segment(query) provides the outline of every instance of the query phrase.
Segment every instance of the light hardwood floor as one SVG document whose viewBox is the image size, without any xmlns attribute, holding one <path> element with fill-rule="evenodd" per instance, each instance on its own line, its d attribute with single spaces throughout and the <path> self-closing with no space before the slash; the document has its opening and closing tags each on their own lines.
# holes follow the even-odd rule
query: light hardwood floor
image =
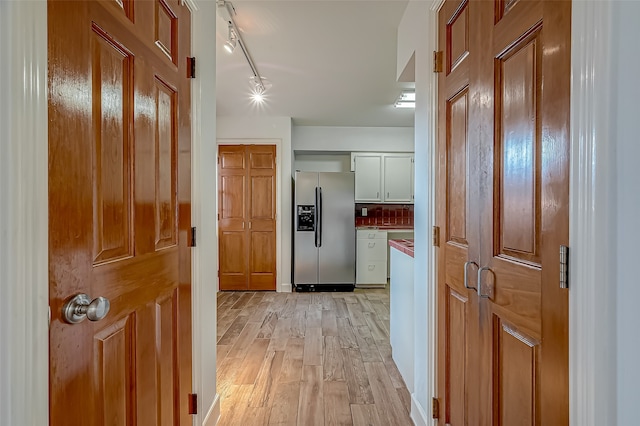
<svg viewBox="0 0 640 426">
<path fill-rule="evenodd" d="M 392 359 L 389 338 L 389 291 L 384 289 L 357 289 L 352 293 L 316 293 L 218 292 L 217 386 L 221 398 L 221 418 L 219 424 L 223 426 L 294 425 L 300 426 L 345 425 L 403 426 L 414 425 L 409 417 L 410 395 Z"/>
</svg>

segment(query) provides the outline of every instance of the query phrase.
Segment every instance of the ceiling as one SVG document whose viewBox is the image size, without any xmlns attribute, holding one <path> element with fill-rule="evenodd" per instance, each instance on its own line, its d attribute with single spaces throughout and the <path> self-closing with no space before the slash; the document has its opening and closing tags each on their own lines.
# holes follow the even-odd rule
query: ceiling
<svg viewBox="0 0 640 426">
<path fill-rule="evenodd" d="M 414 114 L 413 109 L 396 109 L 393 104 L 403 88 L 412 88 L 414 83 L 401 83 L 396 81 L 397 30 L 408 0 L 326 0 L 252 1 L 236 0 L 232 2 L 236 12 L 234 19 L 250 54 L 261 76 L 271 84 L 265 94 L 265 101 L 260 105 L 252 101 L 249 79 L 253 74 L 239 46 L 230 54 L 223 49 L 228 33 L 225 15 L 219 8 L 217 24 L 216 56 L 217 60 L 217 116 L 292 116 L 294 126 L 413 126 Z"/>
</svg>

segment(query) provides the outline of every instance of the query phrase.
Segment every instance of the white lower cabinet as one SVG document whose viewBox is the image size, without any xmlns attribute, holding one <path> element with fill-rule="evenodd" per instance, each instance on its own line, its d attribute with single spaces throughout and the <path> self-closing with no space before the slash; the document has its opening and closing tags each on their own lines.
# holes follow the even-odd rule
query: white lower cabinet
<svg viewBox="0 0 640 426">
<path fill-rule="evenodd" d="M 362 229 L 357 231 L 356 276 L 356 287 L 381 287 L 387 284 L 387 231 Z"/>
</svg>

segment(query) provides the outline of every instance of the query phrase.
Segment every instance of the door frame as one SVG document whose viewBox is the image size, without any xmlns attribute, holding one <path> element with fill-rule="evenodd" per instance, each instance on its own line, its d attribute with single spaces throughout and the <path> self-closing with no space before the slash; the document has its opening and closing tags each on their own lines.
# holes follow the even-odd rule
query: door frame
<svg viewBox="0 0 640 426">
<path fill-rule="evenodd" d="M 47 68 L 47 6 L 45 0 L 28 2 L 2 2 L 0 18 L 0 55 L 10 59 L 0 64 L 0 93 L 4 95 L 13 87 L 23 87 L 22 69 L 31 70 L 30 86 L 15 96 L 0 96 L 0 137 L 13 143 L 0 146 L 0 176 L 3 182 L 21 182 L 26 191 L 13 191 L 1 186 L 0 237 L 0 325 L 6 325 L 13 318 L 12 328 L 0 326 L 0 341 L 9 343 L 0 363 L 0 396 L 0 424 L 48 424 L 48 333 L 47 328 L 48 278 L 48 229 L 46 88 Z M 609 119 L 616 88 L 611 82 L 610 66 L 616 53 L 611 47 L 616 40 L 613 1 L 574 0 L 572 10 L 572 90 L 570 214 L 571 278 L 581 286 L 570 290 L 570 416 L 572 425 L 598 424 L 616 417 L 616 372 L 616 350 L 599 352 L 599 348 L 615 343 L 617 291 L 599 291 L 601 282 L 607 282 L 616 270 L 615 248 L 616 240 L 615 208 L 608 204 L 617 187 L 611 165 L 616 155 L 615 139 L 618 130 Z M 201 121 L 204 130 L 204 112 L 215 110 L 215 97 L 208 96 L 214 88 L 205 93 L 193 92 L 203 108 L 192 111 L 194 123 Z M 204 269 L 197 282 L 194 274 L 193 294 L 202 293 L 211 278 Z M 215 359 L 215 352 L 194 342 L 194 357 Z M 194 193 L 193 204 L 203 200 L 204 189 L 201 185 Z M 194 327 L 198 320 L 194 308 Z M 215 328 L 215 320 L 207 326 Z M 429 22 L 435 12 L 430 10 Z"/>
<path fill-rule="evenodd" d="M 284 170 L 282 168 L 282 151 L 283 141 L 280 139 L 258 138 L 254 139 L 248 138 L 221 138 L 217 140 L 216 151 L 216 158 L 218 154 L 218 146 L 223 145 L 276 145 L 276 247 L 276 292 L 291 292 L 291 284 L 285 284 L 283 277 L 283 256 L 282 249 L 283 245 L 282 222 L 282 175 Z M 211 217 L 215 217 L 216 240 L 216 250 L 219 250 L 219 242 L 217 234 L 218 230 L 217 208 L 215 214 Z M 218 190 L 218 170 L 216 161 L 215 176 L 215 195 L 217 198 Z M 219 291 L 219 280 L 216 279 L 217 290 Z"/>
</svg>

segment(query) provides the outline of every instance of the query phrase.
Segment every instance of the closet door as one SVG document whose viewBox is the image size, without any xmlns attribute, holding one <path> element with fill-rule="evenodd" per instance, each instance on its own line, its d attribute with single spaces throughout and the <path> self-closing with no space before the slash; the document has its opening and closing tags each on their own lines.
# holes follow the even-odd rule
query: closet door
<svg viewBox="0 0 640 426">
<path fill-rule="evenodd" d="M 248 179 L 249 187 L 247 193 L 248 246 L 249 250 L 248 261 L 248 290 L 276 290 L 276 149 L 275 145 L 252 145 L 247 147 Z"/>
<path fill-rule="evenodd" d="M 472 175 L 477 168 L 477 140 L 470 139 L 475 135 L 469 128 L 471 99 L 469 90 L 470 64 L 470 18 L 468 1 L 448 0 L 443 4 L 439 17 L 439 30 L 440 50 L 445 52 L 443 72 L 438 75 L 439 95 L 438 161 L 439 165 L 437 222 L 441 232 L 441 241 L 438 253 L 438 385 L 440 400 L 440 424 L 457 425 L 478 424 L 477 417 L 478 359 L 475 349 L 478 345 L 478 303 L 476 290 L 465 287 L 464 273 L 465 264 L 470 277 L 474 279 L 478 264 L 466 264 L 469 259 L 479 260 L 479 247 L 477 179 Z M 467 280 L 467 286 L 472 287 L 474 282 Z"/>
<path fill-rule="evenodd" d="M 248 290 L 248 264 L 247 260 L 248 244 L 246 231 L 247 201 L 247 177 L 248 167 L 245 154 L 245 146 L 219 146 L 218 175 L 218 231 L 219 247 L 219 284 L 220 290 Z"/>
<path fill-rule="evenodd" d="M 276 153 L 274 145 L 221 145 L 219 149 L 218 182 L 219 267 L 220 290 L 276 290 L 276 284 Z"/>
<path fill-rule="evenodd" d="M 477 75 L 473 98 L 477 100 L 480 160 L 477 178 L 480 186 L 481 271 L 480 278 L 481 371 L 490 372 L 490 380 L 481 380 L 481 421 L 485 424 L 513 425 L 518 424 L 568 425 L 568 292 L 559 285 L 559 250 L 561 244 L 568 245 L 568 203 L 570 75 L 570 2 L 546 1 L 528 1 L 512 2 L 496 1 L 496 3 L 478 2 L 475 20 L 479 25 Z M 493 98 L 493 103 L 480 100 Z"/>
<path fill-rule="evenodd" d="M 570 3 L 547 1 L 447 1 L 441 8 L 439 25 L 440 47 L 444 56 L 444 70 L 439 76 L 439 162 L 438 223 L 445 237 L 439 250 L 439 279 L 438 396 L 442 402 L 439 424 L 463 425 L 568 424 L 568 291 L 559 287 L 559 245 L 568 243 L 568 203 Z M 465 264 L 468 278 L 465 288 Z"/>
</svg>

